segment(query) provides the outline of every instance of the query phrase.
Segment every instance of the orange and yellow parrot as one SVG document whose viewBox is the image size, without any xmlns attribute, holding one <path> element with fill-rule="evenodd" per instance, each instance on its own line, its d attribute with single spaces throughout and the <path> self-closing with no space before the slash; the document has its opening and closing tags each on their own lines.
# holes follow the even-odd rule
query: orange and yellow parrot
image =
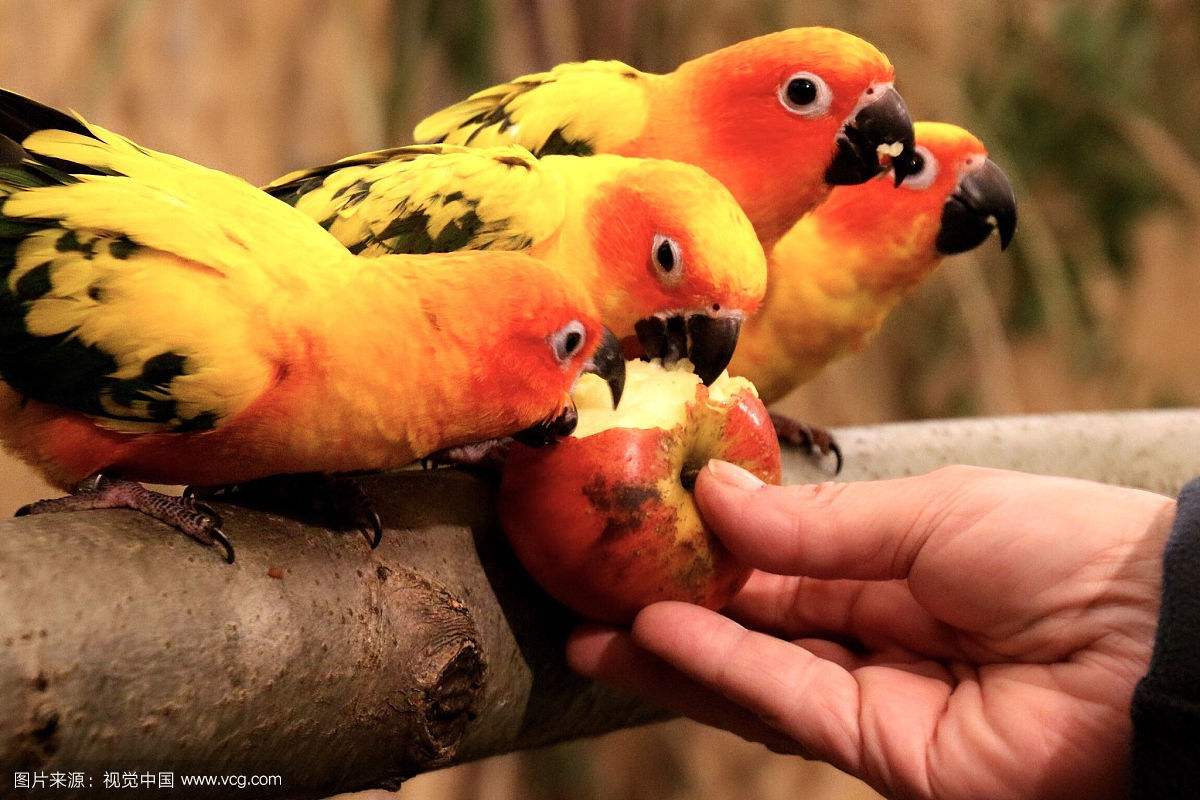
<svg viewBox="0 0 1200 800">
<path fill-rule="evenodd" d="M 742 320 L 757 309 L 767 285 L 766 260 L 752 226 L 727 189 L 697 166 L 670 161 L 601 155 L 590 158 L 547 156 L 539 159 L 520 146 L 472 148 L 440 144 L 394 148 L 350 157 L 330 165 L 288 174 L 265 189 L 317 221 L 354 253 L 366 254 L 445 252 L 470 249 L 521 250 L 560 266 L 596 298 L 604 324 L 627 342 L 629 354 L 663 358 L 667 363 L 688 356 L 706 386 L 722 374 L 733 354 Z"/>
<path fill-rule="evenodd" d="M 539 155 L 589 155 L 600 153 L 675 160 L 698 165 L 727 186 L 750 218 L 766 250 L 802 216 L 823 200 L 832 186 L 861 183 L 875 176 L 889 158 L 898 181 L 909 172 L 914 132 L 904 102 L 893 86 L 893 66 L 879 50 L 853 35 L 831 28 L 795 28 L 750 39 L 688 61 L 669 74 L 648 74 L 616 60 L 569 63 L 484 90 L 421 121 L 413 133 L 417 141 L 482 146 L 516 143 Z"/>
<path fill-rule="evenodd" d="M 862 348 L 897 303 L 935 270 L 945 256 L 974 249 L 998 229 L 1001 248 L 1006 247 L 1015 232 L 1017 213 L 1013 189 L 1005 173 L 990 159 L 982 142 L 964 129 L 946 123 L 921 122 L 916 124 L 916 153 L 912 171 L 895 190 L 884 177 L 853 187 L 838 187 L 822 205 L 798 222 L 773 248 L 769 257 L 769 288 L 761 311 L 747 323 L 730 370 L 753 381 L 765 402 L 778 400 L 835 358 Z M 790 424 L 777 418 L 782 435 L 787 435 Z"/>
<path fill-rule="evenodd" d="M 117 135 L 14 94 L 0 94 L 0 440 L 54 483 L 67 489 L 103 473 L 87 491 L 32 505 L 29 512 L 123 506 L 141 511 L 233 554 L 214 514 L 189 500 L 152 493 L 134 481 L 201 485 L 227 484 L 289 473 L 341 473 L 398 467 L 441 448 L 528 431 L 535 440 L 565 435 L 575 426 L 569 391 L 583 369 L 603 373 L 618 398 L 624 365 L 616 339 L 605 332 L 588 293 L 553 266 L 520 253 L 471 253 L 419 256 L 355 256 L 306 216 L 238 179 L 137 145 Z"/>
</svg>

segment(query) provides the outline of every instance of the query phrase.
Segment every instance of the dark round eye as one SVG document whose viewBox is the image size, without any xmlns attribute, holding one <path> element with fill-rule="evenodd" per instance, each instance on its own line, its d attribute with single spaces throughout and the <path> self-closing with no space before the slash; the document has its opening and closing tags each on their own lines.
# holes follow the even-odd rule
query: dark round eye
<svg viewBox="0 0 1200 800">
<path fill-rule="evenodd" d="M 911 190 L 922 190 L 931 186 L 936 179 L 939 171 L 939 165 L 937 159 L 926 147 L 918 145 L 911 157 L 912 169 L 900 185 Z"/>
<path fill-rule="evenodd" d="M 573 320 L 550 336 L 550 344 L 556 359 L 560 362 L 566 362 L 579 352 L 586 340 L 586 332 L 582 323 L 577 320 Z"/>
<path fill-rule="evenodd" d="M 683 262 L 682 250 L 676 240 L 663 234 L 656 234 L 652 243 L 652 262 L 659 277 L 664 283 L 671 284 L 677 283 L 682 272 Z"/>
<path fill-rule="evenodd" d="M 809 78 L 799 77 L 791 79 L 787 84 L 786 93 L 789 101 L 796 106 L 806 106 L 814 102 L 818 95 L 818 88 L 814 81 Z"/>
<path fill-rule="evenodd" d="M 804 117 L 819 117 L 829 110 L 832 100 L 832 92 L 826 82 L 816 74 L 809 72 L 799 72 L 791 75 L 780 84 L 778 91 L 779 102 L 791 113 Z"/>
<path fill-rule="evenodd" d="M 666 272 L 672 271 L 676 265 L 676 259 L 675 252 L 669 240 L 663 240 L 658 246 L 655 253 L 656 260 L 659 266 Z"/>
</svg>

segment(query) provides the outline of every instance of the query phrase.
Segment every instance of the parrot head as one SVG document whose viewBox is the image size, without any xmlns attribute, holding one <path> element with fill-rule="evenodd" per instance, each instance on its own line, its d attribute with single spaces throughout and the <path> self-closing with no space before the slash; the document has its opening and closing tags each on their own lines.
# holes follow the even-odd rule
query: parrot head
<svg viewBox="0 0 1200 800">
<path fill-rule="evenodd" d="M 766 259 L 752 225 L 727 189 L 697 166 L 671 161 L 600 156 L 584 159 L 568 157 L 574 166 L 600 177 L 589 193 L 579 224 L 560 243 L 564 253 L 591 252 L 597 301 L 603 321 L 626 341 L 627 355 L 662 359 L 669 364 L 686 356 L 706 386 L 720 376 L 732 358 L 743 320 L 760 306 L 766 287 Z"/>
<path fill-rule="evenodd" d="M 528 423 L 514 438 L 534 446 L 549 444 L 574 432 L 578 414 L 569 395 L 581 372 L 597 373 L 609 386 L 614 408 L 619 404 L 625 382 L 625 360 L 618 338 L 602 324 L 589 293 L 543 262 L 519 253 L 489 253 L 489 270 L 477 273 L 488 282 L 472 293 L 472 315 L 494 331 L 486 343 L 479 343 L 473 376 L 478 386 L 475 395 L 482 407 L 494 398 L 497 416 L 511 414 L 515 408 L 523 419 L 505 421 L 505 427 Z M 471 336 L 467 331 L 447 332 L 450 339 Z"/>
<path fill-rule="evenodd" d="M 1001 248 L 1007 247 L 1016 229 L 1017 211 L 1013 189 L 1006 175 L 989 157 L 982 142 L 963 128 L 945 123 L 919 122 L 916 126 L 916 147 L 911 171 L 895 190 L 885 176 L 860 186 L 838 188 L 813 215 L 824 236 L 875 250 L 875 264 L 891 266 L 897 273 L 879 279 L 903 283 L 916 282 L 944 256 L 965 252 L 983 243 L 996 230 Z"/>
<path fill-rule="evenodd" d="M 771 243 L 824 198 L 831 186 L 860 184 L 874 177 L 891 162 L 898 182 L 909 172 L 913 151 L 913 128 L 904 101 L 893 86 L 894 70 L 886 56 L 866 41 L 842 31 L 828 28 L 793 28 L 744 41 L 682 64 L 672 76 L 679 95 L 670 110 L 679 124 L 696 126 L 697 152 L 678 156 L 702 167 L 728 186 L 751 218 L 765 244 Z"/>
</svg>

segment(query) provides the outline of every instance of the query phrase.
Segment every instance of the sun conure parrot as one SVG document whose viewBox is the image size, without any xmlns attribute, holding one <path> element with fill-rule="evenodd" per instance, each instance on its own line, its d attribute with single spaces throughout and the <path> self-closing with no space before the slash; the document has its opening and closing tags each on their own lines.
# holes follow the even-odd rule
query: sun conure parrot
<svg viewBox="0 0 1200 800">
<path fill-rule="evenodd" d="M 70 497 L 33 504 L 29 512 L 123 506 L 147 513 L 206 543 L 220 542 L 233 555 L 215 514 L 189 500 L 156 494 L 131 481 L 207 486 L 291 473 L 343 473 L 399 467 L 440 448 L 527 431 L 533 441 L 565 435 L 575 427 L 569 391 L 583 369 L 601 372 L 618 398 L 625 367 L 615 338 L 605 332 L 589 294 L 562 269 L 522 254 L 477 252 L 418 256 L 355 256 L 309 218 L 237 178 L 141 147 L 108 131 L 11 93 L 0 93 L 0 440 L 57 486 L 78 487 L 91 476 L 105 475 Z"/>
<path fill-rule="evenodd" d="M 936 269 L 945 256 L 972 250 L 998 229 L 1001 248 L 1007 247 L 1016 229 L 1017 211 L 1013 189 L 1005 173 L 990 159 L 982 142 L 963 128 L 944 123 L 920 122 L 916 124 L 916 155 L 913 170 L 895 190 L 885 176 L 858 186 L 837 188 L 824 203 L 797 223 L 769 252 L 768 294 L 759 313 L 748 321 L 729 371 L 750 378 L 766 403 L 778 400 L 833 359 L 862 348 L 897 303 Z M 776 418 L 783 435 L 796 423 Z"/>
<path fill-rule="evenodd" d="M 861 183 L 876 175 L 889 158 L 898 181 L 908 173 L 914 136 L 904 101 L 893 87 L 893 66 L 874 46 L 848 33 L 828 28 L 794 28 L 750 39 L 688 61 L 669 74 L 648 74 L 616 60 L 569 63 L 483 90 L 422 120 L 413 131 L 416 141 L 482 146 L 515 142 L 539 155 L 608 153 L 683 161 L 699 166 L 726 185 L 748 215 L 766 249 L 836 185 Z"/>
<path fill-rule="evenodd" d="M 727 189 L 697 166 L 670 161 L 603 155 L 587 158 L 549 155 L 539 160 L 521 146 L 473 148 L 445 145 L 399 147 L 350 157 L 327 166 L 290 173 L 265 189 L 316 220 L 354 253 L 367 254 L 445 252 L 463 249 L 523 250 L 559 265 L 592 293 L 600 308 L 603 323 L 628 343 L 629 354 L 674 360 L 687 355 L 706 386 L 720 375 L 732 357 L 743 318 L 757 309 L 766 286 L 766 260 L 752 226 Z"/>
</svg>

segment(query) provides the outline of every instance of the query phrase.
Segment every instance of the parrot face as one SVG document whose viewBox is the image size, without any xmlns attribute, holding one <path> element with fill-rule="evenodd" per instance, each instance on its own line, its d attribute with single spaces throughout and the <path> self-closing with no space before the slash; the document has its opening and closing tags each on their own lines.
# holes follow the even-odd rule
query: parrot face
<svg viewBox="0 0 1200 800">
<path fill-rule="evenodd" d="M 557 393 L 558 402 L 549 413 L 513 437 L 534 447 L 549 444 L 574 432 L 578 414 L 569 396 L 579 375 L 585 371 L 598 375 L 608 384 L 614 408 L 618 405 L 625 385 L 625 362 L 619 339 L 594 316 L 595 305 L 591 298 L 546 266 L 513 254 L 513 260 L 524 275 L 509 283 L 498 280 L 486 297 L 478 297 L 475 308 L 482 317 L 495 320 L 492 329 L 500 335 L 486 347 L 477 362 L 476 379 L 481 404 L 491 398 L 546 397 L 548 388 Z M 511 309 L 523 307 L 528 310 L 513 319 Z M 581 309 L 592 313 L 580 315 Z"/>
<path fill-rule="evenodd" d="M 752 225 L 725 187 L 696 167 L 669 161 L 638 160 L 597 191 L 588 214 L 586 236 L 605 284 L 597 296 L 604 321 L 626 340 L 632 355 L 663 359 L 667 365 L 687 356 L 706 386 L 722 373 L 732 357 L 743 319 L 758 308 L 766 289 L 766 260 Z M 577 163 L 600 161 L 602 156 Z"/>
<path fill-rule="evenodd" d="M 862 348 L 901 299 L 936 269 L 945 255 L 973 249 L 998 230 L 1001 247 L 1007 246 L 1014 233 L 1017 213 L 1013 190 L 1006 176 L 987 156 L 983 143 L 963 129 L 949 124 L 918 122 L 912 170 L 896 189 L 887 175 L 861 185 L 836 188 L 825 202 L 801 220 L 773 246 L 770 256 L 770 290 L 763 308 L 748 324 L 730 372 L 751 378 L 766 402 L 774 402 L 835 358 Z"/>
<path fill-rule="evenodd" d="M 680 91 L 691 91 L 689 117 L 703 139 L 696 154 L 686 159 L 703 167 L 729 187 L 749 214 L 765 243 L 773 242 L 797 219 L 821 201 L 831 186 L 863 183 L 878 174 L 890 160 L 898 184 L 911 170 L 914 141 L 912 124 L 902 98 L 893 87 L 893 67 L 884 55 L 865 41 L 844 32 L 823 28 L 798 28 L 751 39 L 681 65 L 673 76 Z"/>
<path fill-rule="evenodd" d="M 881 178 L 861 186 L 838 189 L 816 213 L 818 223 L 826 235 L 867 247 L 873 245 L 882 260 L 923 266 L 944 256 L 968 251 L 984 242 L 995 229 L 999 234 L 1001 249 L 1007 247 L 1015 231 L 1017 215 L 1014 191 L 1005 173 L 989 158 L 982 142 L 964 129 L 944 123 L 921 122 L 916 125 L 917 137 L 911 173 L 901 181 L 899 190 L 893 189 L 889 180 Z"/>
<path fill-rule="evenodd" d="M 626 374 L 624 357 L 619 340 L 610 330 L 594 323 L 589 326 L 577 319 L 572 319 L 542 339 L 549 347 L 542 351 L 543 358 L 532 366 L 531 372 L 521 372 L 521 377 L 541 386 L 566 383 L 562 393 L 566 400 L 556 413 L 515 434 L 513 438 L 527 445 L 538 447 L 548 445 L 574 432 L 578 419 L 577 410 L 569 395 L 578 376 L 583 372 L 595 373 L 608 384 L 614 409 L 619 404 L 624 388 Z M 550 359 L 544 358 L 548 350 Z M 538 353 L 536 346 L 532 352 Z M 510 352 L 523 352 L 518 349 Z"/>
</svg>

